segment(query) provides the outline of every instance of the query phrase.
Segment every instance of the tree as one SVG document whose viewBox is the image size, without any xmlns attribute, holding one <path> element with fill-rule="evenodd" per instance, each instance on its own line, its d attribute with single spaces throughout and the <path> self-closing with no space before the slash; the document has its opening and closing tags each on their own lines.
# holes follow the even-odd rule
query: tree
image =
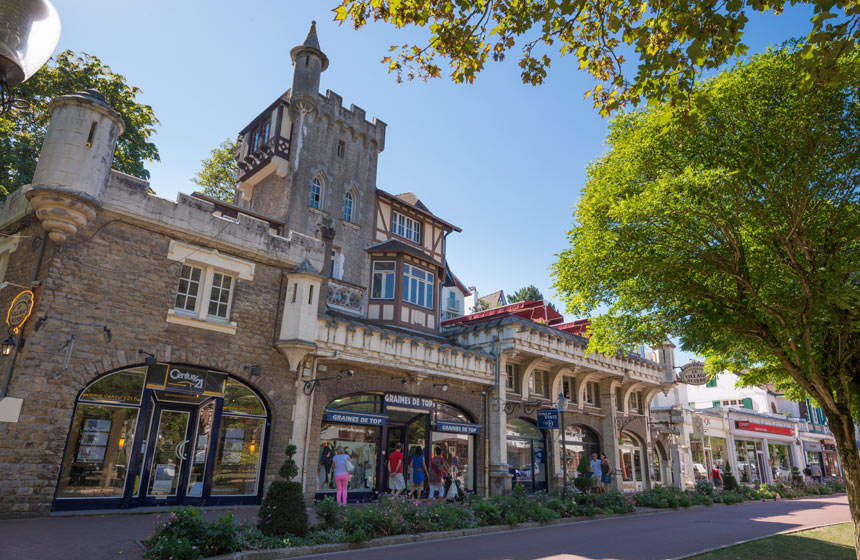
<svg viewBox="0 0 860 560">
<path fill-rule="evenodd" d="M 382 59 L 401 80 L 405 69 L 407 79 L 441 76 L 440 58 L 448 59 L 454 83 L 471 83 L 489 61 L 500 61 L 517 46 L 523 48 L 519 63 L 524 83 L 539 85 L 546 79 L 553 49 L 561 56 L 573 54 L 584 69 L 600 83 L 587 93 L 603 115 L 645 99 L 686 103 L 700 72 L 718 68 L 725 62 L 747 52 L 742 40 L 749 12 L 782 13 L 786 1 L 730 0 L 723 2 L 694 1 L 685 3 L 600 0 L 555 0 L 540 2 L 502 2 L 479 0 L 444 1 L 426 0 L 341 0 L 335 11 L 335 21 L 349 22 L 356 30 L 371 20 L 387 22 L 398 28 L 409 26 L 429 27 L 430 37 L 426 45 L 392 45 L 394 55 Z M 815 6 L 802 67 L 806 86 L 813 82 L 827 82 L 836 78 L 836 59 L 853 47 L 860 36 L 860 9 L 855 3 L 826 0 L 800 0 L 790 3 Z M 628 62 L 625 55 L 636 55 Z"/>
<path fill-rule="evenodd" d="M 513 292 L 511 295 L 507 296 L 507 301 L 509 304 L 523 301 L 532 301 L 539 300 L 544 301 L 544 295 L 533 285 L 529 285 Z M 551 302 L 547 302 L 547 306 L 553 310 L 557 310 L 555 306 Z"/>
<path fill-rule="evenodd" d="M 202 160 L 200 169 L 191 181 L 203 187 L 203 194 L 227 202 L 233 203 L 236 188 L 237 166 L 234 155 L 236 147 L 235 142 L 227 138 L 218 147 L 211 150 L 209 157 Z"/>
<path fill-rule="evenodd" d="M 128 85 L 124 76 L 115 73 L 97 57 L 84 53 L 77 55 L 71 51 L 64 51 L 56 56 L 27 81 L 15 87 L 15 97 L 29 103 L 29 109 L 8 112 L 0 116 L 0 193 L 4 196 L 31 181 L 50 117 L 48 106 L 52 98 L 94 87 L 103 94 L 108 104 L 122 116 L 126 129 L 118 140 L 113 162 L 114 169 L 148 180 L 150 174 L 143 164 L 150 161 L 159 161 L 158 149 L 150 140 L 158 122 L 151 107 L 137 102 L 139 88 Z"/>
<path fill-rule="evenodd" d="M 586 184 L 569 237 L 570 244 L 553 266 L 553 275 L 568 309 L 583 315 L 602 310 L 591 324 L 589 351 L 612 351 L 642 341 L 660 342 L 668 336 L 679 337 L 683 349 L 705 356 L 709 371 L 744 370 L 746 382 L 790 385 L 815 399 L 825 412 L 843 462 L 855 534 L 860 552 L 860 458 L 853 428 L 860 409 L 860 148 L 857 137 L 860 130 L 860 56 L 855 50 L 840 61 L 841 87 L 802 89 L 802 46 L 768 51 L 696 87 L 703 102 L 696 117 L 677 119 L 678 110 L 666 105 L 615 117 L 609 129 L 609 152 L 589 167 Z"/>
<path fill-rule="evenodd" d="M 303 496 L 301 483 L 291 480 L 298 475 L 298 468 L 293 458 L 297 450 L 296 445 L 290 444 L 285 449 L 286 460 L 278 471 L 283 480 L 277 480 L 271 483 L 258 513 L 258 527 L 262 533 L 268 536 L 277 536 L 292 535 L 302 537 L 308 533 L 308 518 Z"/>
</svg>

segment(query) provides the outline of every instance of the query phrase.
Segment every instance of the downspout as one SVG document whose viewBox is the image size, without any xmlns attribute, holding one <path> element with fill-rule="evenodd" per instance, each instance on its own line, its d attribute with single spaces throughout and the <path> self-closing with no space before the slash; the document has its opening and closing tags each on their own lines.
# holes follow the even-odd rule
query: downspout
<svg viewBox="0 0 860 560">
<path fill-rule="evenodd" d="M 489 496 L 489 457 L 490 425 L 490 408 L 489 410 L 490 397 L 489 390 L 484 395 L 485 427 L 485 443 L 484 448 L 485 452 L 484 463 L 484 490 L 485 497 Z M 493 396 L 498 397 L 500 378 L 500 362 L 496 350 L 496 345 L 498 341 L 498 336 L 494 336 L 492 341 L 490 354 L 495 358 Z"/>
<path fill-rule="evenodd" d="M 22 344 L 23 338 L 23 328 L 16 334 L 15 344 L 10 355 L 0 390 L 0 401 L 7 396 L 7 395 L 17 355 Z M 38 250 L 31 280 L 31 284 L 37 282 L 40 271 L 42 259 L 44 254 L 45 247 L 47 243 L 47 234 L 42 236 Z"/>
</svg>

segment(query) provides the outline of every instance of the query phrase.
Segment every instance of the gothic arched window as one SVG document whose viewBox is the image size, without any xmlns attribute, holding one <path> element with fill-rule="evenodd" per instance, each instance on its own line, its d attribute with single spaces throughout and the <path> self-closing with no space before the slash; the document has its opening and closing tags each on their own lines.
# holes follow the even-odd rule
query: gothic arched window
<svg viewBox="0 0 860 560">
<path fill-rule="evenodd" d="M 323 179 L 319 176 L 313 177 L 310 193 L 310 206 L 317 209 L 321 209 L 323 197 L 323 185 L 324 187 Z"/>
<path fill-rule="evenodd" d="M 343 219 L 348 222 L 352 222 L 353 220 L 355 197 L 352 191 L 347 191 L 344 197 Z"/>
</svg>

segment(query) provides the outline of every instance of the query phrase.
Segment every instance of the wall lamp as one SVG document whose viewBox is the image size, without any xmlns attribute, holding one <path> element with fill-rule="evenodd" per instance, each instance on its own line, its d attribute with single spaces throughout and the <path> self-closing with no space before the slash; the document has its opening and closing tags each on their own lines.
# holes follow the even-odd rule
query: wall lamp
<svg viewBox="0 0 860 560">
<path fill-rule="evenodd" d="M 306 395 L 310 396 L 320 384 L 321 382 L 326 381 L 335 380 L 337 384 L 341 383 L 343 376 L 352 377 L 356 374 L 353 369 L 348 369 L 334 377 L 318 378 L 304 382 L 303 393 Z"/>
<path fill-rule="evenodd" d="M 138 349 L 138 354 L 146 355 L 145 361 L 145 365 L 152 366 L 157 364 L 157 359 L 155 355 L 145 351 L 141 349 Z"/>
<path fill-rule="evenodd" d="M 434 384 L 433 386 L 434 388 L 438 388 L 445 392 L 448 390 L 449 386 L 446 384 Z"/>
<path fill-rule="evenodd" d="M 13 335 L 12 336 L 11 332 L 9 338 L 2 342 L 2 356 L 9 356 L 12 352 L 12 351 L 17 345 Z M 22 337 L 21 341 L 21 345 L 23 346 L 24 340 Z"/>
<path fill-rule="evenodd" d="M 261 364 L 248 364 L 243 366 L 245 371 L 249 371 L 252 376 L 257 376 L 261 375 Z"/>
</svg>

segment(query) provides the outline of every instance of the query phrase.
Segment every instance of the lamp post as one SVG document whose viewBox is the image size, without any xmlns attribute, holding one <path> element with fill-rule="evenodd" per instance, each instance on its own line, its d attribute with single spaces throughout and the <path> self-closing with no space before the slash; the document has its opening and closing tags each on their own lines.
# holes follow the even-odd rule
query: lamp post
<svg viewBox="0 0 860 560">
<path fill-rule="evenodd" d="M 566 442 L 564 420 L 564 412 L 566 409 L 568 403 L 568 399 L 564 396 L 563 392 L 560 392 L 557 399 L 557 409 L 559 413 L 559 417 L 562 447 L 560 457 L 561 455 L 561 464 L 563 475 L 563 486 L 562 491 L 563 499 L 566 499 L 567 481 L 566 454 Z"/>
</svg>

